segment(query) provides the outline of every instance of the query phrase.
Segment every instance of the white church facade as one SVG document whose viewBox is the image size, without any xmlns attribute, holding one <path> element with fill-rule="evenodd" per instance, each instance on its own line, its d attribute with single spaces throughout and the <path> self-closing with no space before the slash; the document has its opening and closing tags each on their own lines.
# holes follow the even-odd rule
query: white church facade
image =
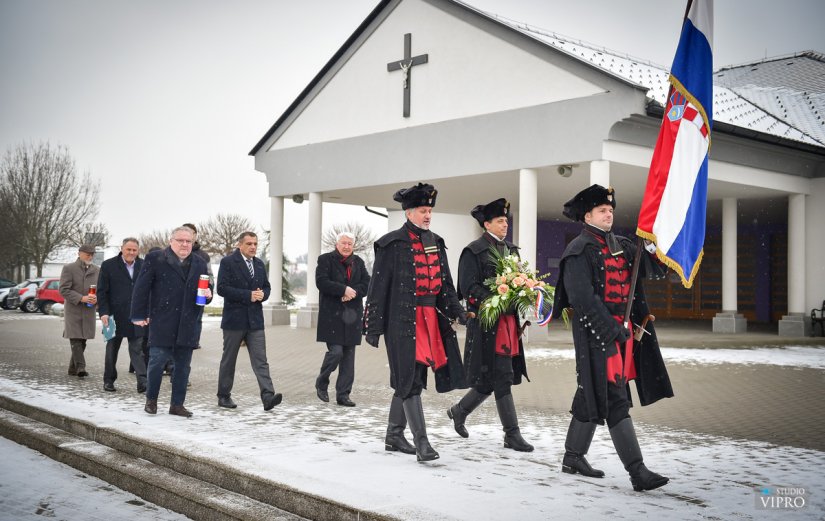
<svg viewBox="0 0 825 521">
<path fill-rule="evenodd" d="M 457 0 L 385 0 L 379 4 L 251 151 L 256 169 L 267 176 L 271 201 L 271 281 L 275 297 L 280 295 L 284 200 L 296 196 L 308 201 L 309 256 L 307 308 L 299 316 L 299 325 L 312 326 L 318 300 L 312 260 L 320 254 L 322 201 L 389 209 L 389 230 L 400 226 L 404 216 L 391 197 L 396 190 L 421 181 L 433 184 L 439 192 L 432 229 L 445 238 L 454 272 L 461 249 L 479 234 L 478 224 L 468 215 L 472 206 L 506 196 L 513 208 L 512 233 L 524 257 L 554 280 L 563 246 L 580 228 L 560 214 L 564 201 L 593 182 L 617 189 L 616 227 L 625 234 L 633 234 L 660 121 L 667 87 L 667 70 L 493 17 Z M 820 228 L 825 221 L 825 98 L 821 82 L 825 56 L 809 52 L 749 66 L 720 69 L 714 79 L 714 122 L 708 184 L 708 224 L 704 260 L 693 289 L 684 290 L 677 277 L 649 286 L 651 306 L 659 317 L 713 320 L 715 331 L 744 332 L 748 321 L 777 322 L 779 335 L 805 335 L 810 329 L 804 317 L 825 298 L 825 242 Z M 274 324 L 288 319 L 285 308 L 276 302 L 269 315 Z"/>
</svg>

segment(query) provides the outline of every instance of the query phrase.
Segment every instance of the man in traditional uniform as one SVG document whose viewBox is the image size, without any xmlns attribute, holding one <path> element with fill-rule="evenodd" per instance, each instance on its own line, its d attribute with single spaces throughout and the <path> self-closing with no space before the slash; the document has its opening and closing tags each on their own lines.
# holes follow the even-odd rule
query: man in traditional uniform
<svg viewBox="0 0 825 521">
<path fill-rule="evenodd" d="M 565 204 L 563 213 L 570 219 L 584 223 L 584 230 L 565 248 L 560 265 L 560 273 L 555 295 L 554 316 L 560 316 L 564 308 L 573 308 L 571 323 L 576 354 L 577 388 L 571 408 L 572 418 L 567 435 L 562 470 L 569 473 L 601 478 L 605 473 L 591 467 L 585 458 L 597 424 L 602 425 L 606 420 L 615 449 L 630 477 L 634 491 L 651 490 L 664 485 L 670 480 L 646 468 L 629 412 L 630 403 L 629 380 L 635 380 L 640 403 L 644 406 L 674 394 L 662 359 L 652 321 L 644 326 L 646 330 L 635 344 L 630 332 L 623 324 L 630 291 L 632 265 L 636 248 L 629 239 L 612 234 L 613 214 L 616 203 L 613 189 L 593 184 Z M 633 297 L 631 323 L 643 324 L 649 313 L 642 286 L 639 282 Z M 663 266 L 650 255 L 641 255 L 640 278 L 646 272 L 653 278 L 664 274 Z"/>
<path fill-rule="evenodd" d="M 392 199 L 402 204 L 407 220 L 401 228 L 385 235 L 375 242 L 375 262 L 368 292 L 364 322 L 364 331 L 366 342 L 377 348 L 380 335 L 385 335 L 390 371 L 390 384 L 394 391 L 389 414 L 385 450 L 417 455 L 417 461 L 429 461 L 440 457 L 428 442 L 420 393 L 427 385 L 427 368 L 434 370 L 437 392 L 444 392 L 465 387 L 463 369 L 457 338 L 451 326 L 452 319 L 466 320 L 466 314 L 457 298 L 449 268 L 443 239 L 429 230 L 437 193 L 432 185 L 420 183 L 410 188 L 399 190 Z M 403 434 L 408 420 L 416 446 L 409 445 Z"/>
<path fill-rule="evenodd" d="M 485 330 L 478 319 L 468 319 L 464 358 L 467 383 L 472 387 L 460 401 L 448 409 L 447 414 L 453 421 L 456 432 L 466 439 L 469 435 L 465 425 L 466 417 L 494 392 L 498 413 L 505 433 L 504 447 L 524 452 L 531 452 L 535 448 L 521 437 L 511 386 L 521 384 L 522 377 L 527 378 L 526 366 L 522 342 L 520 336 L 521 329 L 517 312 L 513 310 L 501 315 L 489 331 Z M 495 259 L 490 249 L 495 249 L 501 256 L 518 255 L 518 247 L 506 240 L 510 215 L 510 203 L 502 198 L 485 205 L 478 205 L 470 212 L 484 230 L 480 237 L 469 244 L 462 252 L 459 263 L 458 298 L 467 300 L 468 310 L 478 315 L 481 303 L 493 293 L 483 281 L 497 275 Z"/>
</svg>

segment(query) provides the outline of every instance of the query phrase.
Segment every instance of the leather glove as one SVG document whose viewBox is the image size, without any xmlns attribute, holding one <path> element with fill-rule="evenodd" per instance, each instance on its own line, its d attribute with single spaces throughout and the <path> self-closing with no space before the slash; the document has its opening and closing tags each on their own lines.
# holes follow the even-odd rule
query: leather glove
<svg viewBox="0 0 825 521">
<path fill-rule="evenodd" d="M 380 335 L 371 334 L 367 334 L 365 337 L 365 341 L 370 345 L 376 348 L 380 347 L 379 346 L 379 341 Z"/>
<path fill-rule="evenodd" d="M 631 338 L 631 333 L 624 327 L 620 325 L 619 330 L 615 340 L 621 344 L 624 344 L 627 340 Z"/>
<path fill-rule="evenodd" d="M 458 323 L 463 326 L 467 324 L 468 317 L 468 313 L 463 311 L 458 314 L 457 319 Z"/>
</svg>

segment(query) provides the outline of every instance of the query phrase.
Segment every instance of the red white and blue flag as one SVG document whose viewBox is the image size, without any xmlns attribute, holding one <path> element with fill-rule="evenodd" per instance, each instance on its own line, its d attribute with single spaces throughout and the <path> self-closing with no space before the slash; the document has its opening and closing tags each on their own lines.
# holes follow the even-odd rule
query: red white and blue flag
<svg viewBox="0 0 825 521">
<path fill-rule="evenodd" d="M 690 288 L 698 271 L 703 254 L 707 199 L 708 155 L 712 122 L 712 107 L 713 91 L 712 70 L 713 0 L 689 0 L 681 35 L 669 78 L 671 84 L 659 134 L 653 155 L 639 217 L 637 235 L 656 243 L 658 257 L 681 277 L 684 287 Z"/>
</svg>

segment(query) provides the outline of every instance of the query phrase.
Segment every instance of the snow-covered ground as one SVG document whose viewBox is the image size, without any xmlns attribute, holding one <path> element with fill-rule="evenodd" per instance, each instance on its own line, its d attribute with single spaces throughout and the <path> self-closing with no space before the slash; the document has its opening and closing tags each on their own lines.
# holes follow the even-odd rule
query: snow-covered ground
<svg viewBox="0 0 825 521">
<path fill-rule="evenodd" d="M 502 448 L 500 426 L 491 422 L 480 424 L 469 419 L 470 439 L 459 438 L 442 416 L 445 411 L 425 406 L 431 442 L 442 458 L 430 464 L 417 464 L 413 456 L 383 451 L 383 436 L 386 425 L 386 406 L 333 407 L 323 404 L 281 405 L 269 414 L 258 408 L 243 408 L 231 411 L 194 404 L 195 416 L 188 420 L 163 414 L 145 415 L 139 397 L 114 401 L 103 396 L 80 394 L 69 385 L 27 386 L 23 374 L 0 376 L 0 393 L 11 398 L 152 440 L 165 440 L 182 452 L 209 457 L 278 482 L 355 506 L 408 519 L 454 520 L 641 519 L 754 519 L 822 519 L 825 512 L 825 452 L 636 425 L 648 467 L 671 478 L 671 483 L 661 489 L 645 493 L 634 493 L 612 446 L 606 427 L 598 429 L 588 458 L 595 467 L 605 470 L 605 479 L 590 479 L 560 473 L 560 462 L 569 416 L 535 413 L 522 415 L 523 434 L 537 449 L 532 453 L 518 453 Z M 793 511 L 759 509 L 760 496 L 777 486 L 800 487 L 808 491 L 806 507 Z M 9 468 L 3 463 L 2 482 L 9 481 Z M 743 351 L 725 349 L 738 361 Z"/>
<path fill-rule="evenodd" d="M 719 348 L 707 349 L 661 347 L 662 355 L 668 364 L 676 363 L 696 365 L 717 364 L 742 364 L 747 365 L 758 364 L 825 369 L 825 348 L 804 346 L 788 346 L 786 347 L 767 347 L 732 349 Z M 532 348 L 529 352 L 531 361 L 544 358 L 574 359 L 575 355 L 573 349 L 542 348 Z"/>
<path fill-rule="evenodd" d="M 95 521 L 170 521 L 185 520 L 189 518 L 149 503 L 136 496 L 64 464 L 57 462 L 38 452 L 0 437 L 0 453 L 2 457 L 0 468 L 0 519 L 14 521 L 53 519 Z"/>
</svg>

